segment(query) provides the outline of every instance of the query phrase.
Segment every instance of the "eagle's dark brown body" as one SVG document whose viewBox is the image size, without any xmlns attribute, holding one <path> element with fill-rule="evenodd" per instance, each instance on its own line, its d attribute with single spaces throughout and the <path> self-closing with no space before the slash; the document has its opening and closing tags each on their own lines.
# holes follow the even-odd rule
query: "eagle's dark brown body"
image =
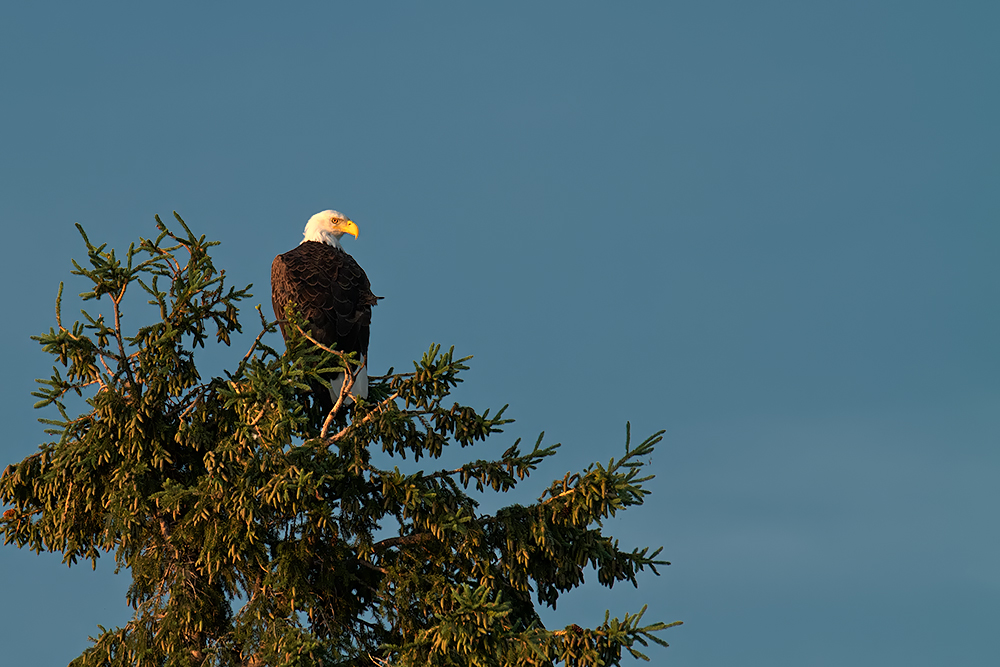
<svg viewBox="0 0 1000 667">
<path fill-rule="evenodd" d="M 286 305 L 295 303 L 302 315 L 310 324 L 310 334 L 316 341 L 343 352 L 357 352 L 367 363 L 372 306 L 379 300 L 372 292 L 365 272 L 352 257 L 341 249 L 320 242 L 306 241 L 290 251 L 277 256 L 273 261 L 271 273 L 272 299 L 275 316 L 282 321 L 286 316 Z M 328 409 L 333 406 L 322 396 L 327 392 L 316 392 L 319 403 Z M 283 336 L 287 341 L 286 323 L 280 323 Z"/>
</svg>

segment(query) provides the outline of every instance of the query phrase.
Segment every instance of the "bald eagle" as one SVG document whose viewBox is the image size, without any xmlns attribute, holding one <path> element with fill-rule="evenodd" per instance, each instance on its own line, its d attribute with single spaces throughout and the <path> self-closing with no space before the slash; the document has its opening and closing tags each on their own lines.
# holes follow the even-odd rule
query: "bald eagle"
<svg viewBox="0 0 1000 667">
<path fill-rule="evenodd" d="M 358 226 L 338 211 L 328 210 L 316 214 L 308 220 L 300 246 L 274 258 L 271 269 L 272 305 L 284 339 L 288 341 L 289 333 L 285 322 L 287 305 L 294 303 L 309 324 L 309 335 L 320 343 L 344 353 L 356 352 L 362 364 L 356 371 L 351 393 L 366 399 L 368 391 L 367 369 L 371 308 L 381 298 L 373 295 L 366 273 L 353 258 L 343 250 L 339 240 L 345 233 L 358 237 Z M 315 401 L 326 414 L 337 401 L 344 380 L 343 373 L 327 378 L 331 383 L 328 392 L 319 388 L 314 391 Z M 345 404 L 354 402 L 349 396 Z"/>
</svg>

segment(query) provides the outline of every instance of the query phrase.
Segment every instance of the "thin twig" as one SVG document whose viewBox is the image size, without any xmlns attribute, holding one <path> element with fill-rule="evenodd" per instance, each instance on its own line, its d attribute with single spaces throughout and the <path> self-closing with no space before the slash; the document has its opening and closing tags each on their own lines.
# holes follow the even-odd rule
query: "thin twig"
<svg viewBox="0 0 1000 667">
<path fill-rule="evenodd" d="M 182 269 L 177 258 L 170 252 L 164 249 L 157 247 L 156 249 L 167 258 L 168 266 L 170 266 L 173 272 L 175 277 L 181 274 Z M 173 234 L 168 232 L 171 237 L 178 241 L 178 245 L 169 250 L 173 250 L 179 247 L 184 247 L 190 254 L 190 250 Z M 173 265 L 170 264 L 170 260 L 173 260 Z"/>
<path fill-rule="evenodd" d="M 573 480 L 573 486 L 568 488 L 559 494 L 553 495 L 546 499 L 539 498 L 539 502 L 543 505 L 548 504 L 557 499 L 575 492 L 579 490 L 579 485 L 585 476 L 581 476 L 578 474 L 574 474 L 575 480 Z M 567 479 L 567 484 L 570 482 Z M 570 480 L 572 480 L 571 476 Z"/>
<path fill-rule="evenodd" d="M 417 534 L 387 538 L 371 546 L 374 552 L 380 552 L 395 546 L 417 544 L 434 538 L 431 533 L 417 533 Z"/>
<path fill-rule="evenodd" d="M 383 411 L 388 405 L 392 401 L 399 397 L 398 391 L 384 400 L 370 412 L 360 421 L 351 423 L 335 435 L 329 437 L 329 442 L 336 442 L 341 438 L 352 428 L 367 423 Z"/>
<path fill-rule="evenodd" d="M 350 390 L 353 386 L 356 376 L 352 371 L 348 368 L 344 374 L 344 379 L 341 385 L 337 401 L 329 412 L 322 427 L 320 437 L 325 440 L 329 428 L 335 416 L 343 405 L 345 396 L 349 395 Z"/>
<path fill-rule="evenodd" d="M 360 558 L 357 562 L 362 565 L 368 568 L 379 572 L 386 575 L 387 571 L 383 568 L 379 567 Z"/>
<path fill-rule="evenodd" d="M 120 310 L 119 306 L 120 302 L 124 296 L 127 286 L 127 282 L 122 288 L 117 298 L 112 298 L 115 321 L 115 337 L 118 343 L 122 362 L 124 366 L 133 396 L 138 399 L 135 395 L 138 389 L 131 371 L 131 365 L 129 362 L 129 357 L 125 352 L 121 331 L 120 318 Z"/>
<path fill-rule="evenodd" d="M 346 358 L 346 354 L 340 351 L 331 348 L 317 341 L 307 333 L 298 325 L 295 326 L 301 334 L 308 340 L 321 349 L 337 356 L 341 358 L 345 365 L 350 363 Z"/>
<path fill-rule="evenodd" d="M 267 329 L 263 329 L 257 337 L 244 357 L 239 364 L 238 368 L 242 368 L 255 350 L 261 339 L 264 334 L 267 333 Z"/>
<path fill-rule="evenodd" d="M 109 367 L 106 362 L 104 358 L 105 355 L 101 352 L 98 356 L 101 363 L 104 367 L 108 374 L 109 378 L 113 377 L 114 374 Z"/>
<path fill-rule="evenodd" d="M 377 380 L 383 380 L 388 378 L 399 377 L 412 377 L 417 374 L 414 372 L 409 372 L 407 373 L 397 373 L 390 375 L 373 375 L 369 376 L 370 379 Z"/>
</svg>

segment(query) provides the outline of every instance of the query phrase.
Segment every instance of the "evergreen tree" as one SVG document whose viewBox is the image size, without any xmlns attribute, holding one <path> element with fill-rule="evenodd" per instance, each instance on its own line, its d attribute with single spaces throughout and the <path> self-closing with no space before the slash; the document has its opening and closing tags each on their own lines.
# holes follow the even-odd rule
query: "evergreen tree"
<svg viewBox="0 0 1000 667">
<path fill-rule="evenodd" d="M 3 472 L 0 482 L 4 543 L 63 554 L 66 564 L 97 560 L 104 551 L 133 576 L 127 599 L 136 612 L 124 628 L 102 630 L 74 667 L 118 666 L 449 665 L 618 665 L 624 649 L 636 657 L 649 642 L 666 645 L 655 633 L 676 624 L 642 624 L 642 611 L 592 628 L 545 629 L 534 604 L 555 606 L 560 594 L 581 585 L 588 565 L 607 588 L 666 563 L 645 548 L 627 551 L 601 530 L 601 521 L 644 500 L 642 468 L 661 432 L 632 447 L 627 438 L 623 457 L 552 482 L 536 502 L 484 514 L 466 490 L 509 492 L 557 449 L 538 440 L 527 452 L 517 441 L 496 460 L 477 460 L 454 469 L 410 472 L 377 466 L 372 459 L 438 458 L 446 445 L 466 447 L 501 431 L 505 414 L 445 404 L 467 362 L 433 345 L 411 371 L 373 378 L 368 399 L 324 415 L 309 406 L 310 383 L 332 368 L 350 369 L 357 359 L 311 344 L 294 312 L 288 314 L 295 331 L 284 354 L 266 345 L 277 327 L 260 313 L 261 333 L 231 374 L 203 380 L 195 365 L 194 350 L 214 338 L 225 345 L 240 328 L 237 304 L 251 296 L 248 289 L 227 288 L 208 251 L 216 243 L 194 235 L 178 216 L 184 234 L 173 234 L 157 216 L 158 237 L 133 244 L 123 257 L 90 242 L 81 226 L 88 257 L 72 271 L 92 283 L 81 299 L 106 303 L 105 312 L 82 311 L 84 320 L 64 327 L 61 314 L 62 284 L 56 302 L 56 327 L 35 339 L 58 360 L 50 379 L 41 381 L 36 407 L 55 406 L 60 418 L 45 421 L 54 440 Z M 153 309 L 153 322 L 126 336 L 122 301 L 141 289 Z M 66 400 L 73 393 L 86 399 L 82 413 L 72 416 Z"/>
</svg>

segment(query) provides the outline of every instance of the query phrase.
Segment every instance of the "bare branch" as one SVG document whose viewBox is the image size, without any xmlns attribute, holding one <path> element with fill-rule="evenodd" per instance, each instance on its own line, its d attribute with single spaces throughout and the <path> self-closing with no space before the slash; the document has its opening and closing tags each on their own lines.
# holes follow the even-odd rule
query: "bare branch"
<svg viewBox="0 0 1000 667">
<path fill-rule="evenodd" d="M 317 341 L 310 335 L 303 330 L 300 326 L 296 324 L 296 327 L 302 335 L 316 346 L 321 349 L 337 356 L 347 365 L 351 362 L 346 357 L 346 353 L 333 349 Z"/>
<path fill-rule="evenodd" d="M 379 414 L 393 401 L 400 396 L 398 392 L 393 394 L 381 402 L 360 421 L 354 422 L 346 427 L 336 434 L 328 438 L 330 442 L 336 442 L 341 438 L 351 429 L 366 423 L 370 421 Z M 323 425 L 325 430 L 326 424 Z"/>
<path fill-rule="evenodd" d="M 358 559 L 358 563 L 367 568 L 372 570 L 377 571 L 384 575 L 388 571 L 383 568 L 377 566 L 367 561 L 362 559 Z"/>
<path fill-rule="evenodd" d="M 352 372 L 346 372 L 339 392 L 338 398 L 336 402 L 329 412 L 322 427 L 320 437 L 325 439 L 329 428 L 335 416 L 339 411 L 343 404 L 345 398 L 349 393 L 356 379 L 356 374 Z"/>
<path fill-rule="evenodd" d="M 253 352 L 255 351 L 263 336 L 269 330 L 263 329 L 258 335 L 249 349 L 239 364 L 238 369 L 242 369 L 243 367 L 250 358 Z"/>
<path fill-rule="evenodd" d="M 372 546 L 373 551 L 379 553 L 389 548 L 397 546 L 405 546 L 425 542 L 433 539 L 432 533 L 418 533 L 405 536 L 399 536 L 382 540 Z"/>
</svg>

